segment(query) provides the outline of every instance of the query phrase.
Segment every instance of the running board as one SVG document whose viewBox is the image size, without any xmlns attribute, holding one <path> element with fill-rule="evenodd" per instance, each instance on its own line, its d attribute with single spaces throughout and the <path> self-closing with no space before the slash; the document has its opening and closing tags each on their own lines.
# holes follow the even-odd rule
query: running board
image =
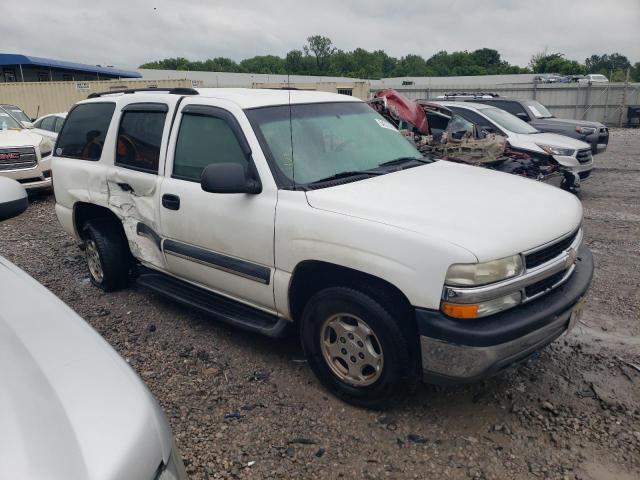
<svg viewBox="0 0 640 480">
<path fill-rule="evenodd" d="M 257 309 L 167 275 L 142 267 L 136 280 L 137 284 L 169 298 L 177 302 L 196 309 L 234 326 L 271 337 L 282 337 L 291 322 Z"/>
</svg>

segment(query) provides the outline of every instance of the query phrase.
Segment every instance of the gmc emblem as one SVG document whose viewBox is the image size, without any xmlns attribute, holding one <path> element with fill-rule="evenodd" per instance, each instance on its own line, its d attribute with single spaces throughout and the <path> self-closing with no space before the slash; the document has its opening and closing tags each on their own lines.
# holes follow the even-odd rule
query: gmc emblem
<svg viewBox="0 0 640 480">
<path fill-rule="evenodd" d="M 0 153 L 0 160 L 16 160 L 20 158 L 20 154 L 15 152 L 11 152 L 9 153 Z"/>
</svg>

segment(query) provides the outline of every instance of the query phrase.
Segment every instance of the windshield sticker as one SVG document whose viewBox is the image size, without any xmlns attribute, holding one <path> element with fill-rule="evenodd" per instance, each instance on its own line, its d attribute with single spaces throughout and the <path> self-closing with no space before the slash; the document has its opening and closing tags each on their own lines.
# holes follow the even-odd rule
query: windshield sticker
<svg viewBox="0 0 640 480">
<path fill-rule="evenodd" d="M 8 117 L 10 116 L 6 113 L 0 112 L 0 117 Z"/>
<path fill-rule="evenodd" d="M 530 109 L 537 118 L 541 118 L 542 116 L 542 114 L 538 111 L 536 107 L 529 105 L 529 107 Z"/>
<path fill-rule="evenodd" d="M 398 131 L 397 130 L 393 125 L 386 121 L 385 120 L 376 118 L 375 120 L 378 124 L 380 127 L 394 131 Z"/>
</svg>

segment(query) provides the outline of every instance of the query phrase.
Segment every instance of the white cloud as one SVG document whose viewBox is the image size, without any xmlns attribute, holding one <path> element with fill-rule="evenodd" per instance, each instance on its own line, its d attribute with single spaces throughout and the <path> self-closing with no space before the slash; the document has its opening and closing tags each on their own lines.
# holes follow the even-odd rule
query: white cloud
<svg viewBox="0 0 640 480">
<path fill-rule="evenodd" d="M 74 0 L 24 0 L 2 6 L 3 31 L 1 49 L 7 53 L 21 53 L 89 63 L 133 67 L 147 61 L 176 56 L 198 59 L 226 56 L 236 60 L 262 54 L 282 55 L 294 48 L 301 48 L 308 36 L 318 33 L 330 37 L 338 48 L 345 50 L 361 47 L 369 50 L 382 49 L 395 57 L 414 52 L 427 58 L 439 50 L 472 50 L 485 47 L 497 49 L 508 62 L 525 66 L 532 54 L 547 47 L 550 52 L 563 52 L 569 58 L 581 61 L 593 53 L 621 52 L 633 62 L 640 61 L 640 2 L 633 0 L 606 2 L 599 0 L 546 0 L 436 1 L 432 0 L 400 3 L 387 1 L 293 0 L 134 0 L 86 1 L 81 3 Z"/>
</svg>

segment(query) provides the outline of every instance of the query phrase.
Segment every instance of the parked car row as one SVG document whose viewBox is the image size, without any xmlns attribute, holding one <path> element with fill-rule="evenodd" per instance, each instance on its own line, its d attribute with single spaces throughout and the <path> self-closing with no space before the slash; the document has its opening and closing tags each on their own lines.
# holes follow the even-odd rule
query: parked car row
<svg viewBox="0 0 640 480">
<path fill-rule="evenodd" d="M 550 74 L 540 74 L 534 78 L 534 82 L 539 83 L 608 83 L 609 81 L 605 75 L 599 74 L 575 75 L 561 75 L 552 73 Z"/>
</svg>

